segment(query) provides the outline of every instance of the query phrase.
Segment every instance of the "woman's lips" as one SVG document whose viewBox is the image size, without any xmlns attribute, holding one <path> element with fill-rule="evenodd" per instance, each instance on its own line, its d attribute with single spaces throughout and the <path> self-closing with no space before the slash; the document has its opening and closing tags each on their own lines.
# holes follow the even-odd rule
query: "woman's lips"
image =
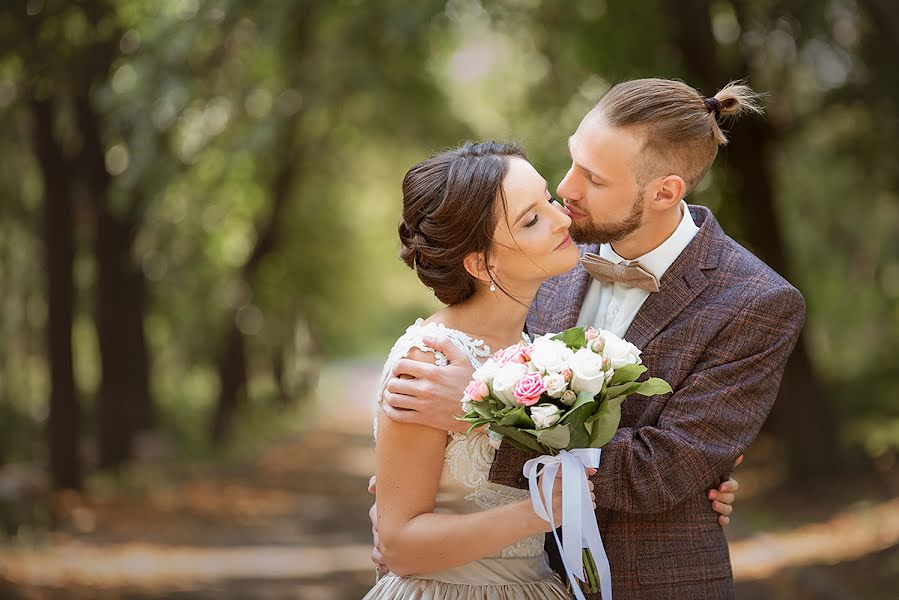
<svg viewBox="0 0 899 600">
<path fill-rule="evenodd" d="M 572 242 L 572 239 L 569 234 L 555 249 L 556 251 L 561 250 L 568 247 Z"/>
</svg>

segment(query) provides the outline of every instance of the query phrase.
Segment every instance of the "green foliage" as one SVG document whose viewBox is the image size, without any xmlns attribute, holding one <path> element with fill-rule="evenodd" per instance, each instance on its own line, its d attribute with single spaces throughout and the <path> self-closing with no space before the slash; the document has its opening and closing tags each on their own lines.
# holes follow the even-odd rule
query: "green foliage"
<svg viewBox="0 0 899 600">
<path fill-rule="evenodd" d="M 587 341 L 584 328 L 580 327 L 575 327 L 569 329 L 554 336 L 552 339 L 561 341 L 566 344 L 566 346 L 575 351 L 580 349 L 586 347 Z"/>
<path fill-rule="evenodd" d="M 895 160 L 899 80 L 893 59 L 897 51 L 868 4 L 838 0 L 819 11 L 815 3 L 659 2 L 438 1 L 326 2 L 72 2 L 5 3 L 0 10 L 0 119 L 0 238 L 0 336 L 0 395 L 2 454 L 15 459 L 40 456 L 36 434 L 46 419 L 46 284 L 41 267 L 43 186 L 32 152 L 31 102 L 56 97 L 54 131 L 73 160 L 83 147 L 71 98 L 100 60 L 111 66 L 89 92 L 100 118 L 114 213 L 136 219 L 130 257 L 146 277 L 149 294 L 145 329 L 150 345 L 153 387 L 167 427 L 202 421 L 216 394 L 215 368 L 228 324 L 236 322 L 246 338 L 251 380 L 274 390 L 273 358 L 283 357 L 292 392 L 299 396 L 323 359 L 366 353 L 380 358 L 407 325 L 439 304 L 397 257 L 402 177 L 408 166 L 439 149 L 487 136 L 521 140 L 552 188 L 569 168 L 566 139 L 603 92 L 620 79 L 652 75 L 683 78 L 710 94 L 723 84 L 698 69 L 673 25 L 682 17 L 690 19 L 717 71 L 772 93 L 766 117 L 774 133 L 770 155 L 757 158 L 772 165 L 777 223 L 770 224 L 783 241 L 785 265 L 809 302 L 807 329 L 811 359 L 825 386 L 837 394 L 864 381 L 887 390 L 835 404 L 847 441 L 882 455 L 894 428 L 895 357 L 899 351 L 899 164 Z M 89 201 L 77 201 L 75 374 L 88 403 L 97 387 L 99 352 L 92 328 L 96 279 Z M 739 197 L 742 175 L 733 170 L 742 131 L 735 129 L 733 142 L 689 200 L 713 207 L 729 233 L 751 247 L 753 198 Z M 621 402 L 606 400 L 590 433 L 591 446 L 608 437 Z M 276 226 L 275 244 L 250 274 L 244 268 L 270 222 Z M 651 380 L 613 390 L 614 395 L 666 393 Z M 272 212 L 281 185 L 287 198 L 282 212 Z M 587 341 L 563 338 L 574 349 Z"/>
</svg>

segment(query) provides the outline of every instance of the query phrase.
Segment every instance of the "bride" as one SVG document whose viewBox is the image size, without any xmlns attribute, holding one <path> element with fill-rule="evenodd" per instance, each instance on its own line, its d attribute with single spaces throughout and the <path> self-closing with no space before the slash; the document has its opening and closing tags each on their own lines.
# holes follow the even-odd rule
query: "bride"
<svg viewBox="0 0 899 600">
<path fill-rule="evenodd" d="M 427 318 L 416 321 L 394 345 L 384 367 L 381 385 L 390 377 L 395 362 L 402 358 L 438 365 L 447 364 L 445 355 L 427 346 L 422 338 L 445 337 L 467 355 L 475 369 L 496 350 L 520 342 L 530 303 L 543 281 L 574 268 L 581 255 L 568 233 L 571 220 L 554 200 L 545 181 L 514 144 L 489 141 L 467 144 L 415 164 L 403 180 L 403 217 L 399 229 L 402 259 L 446 307 Z M 390 566 L 390 572 L 380 578 L 364 600 L 513 599 L 567 599 L 571 597 L 556 573 L 549 567 L 544 550 L 544 536 L 551 526 L 534 513 L 528 492 L 487 482 L 495 450 L 484 430 L 467 436 L 376 416 L 377 540 L 376 561 Z M 561 522 L 560 484 L 552 503 L 556 523 Z M 729 515 L 730 506 L 716 505 L 716 511 Z"/>
</svg>

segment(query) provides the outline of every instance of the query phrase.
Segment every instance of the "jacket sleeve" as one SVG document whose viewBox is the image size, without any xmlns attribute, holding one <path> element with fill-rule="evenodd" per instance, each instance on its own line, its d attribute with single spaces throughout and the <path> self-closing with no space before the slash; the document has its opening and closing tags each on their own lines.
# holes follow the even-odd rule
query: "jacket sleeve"
<svg viewBox="0 0 899 600">
<path fill-rule="evenodd" d="M 801 295 L 795 288 L 784 286 L 767 291 L 739 311 L 706 349 L 696 369 L 669 398 L 655 426 L 620 428 L 603 450 L 600 468 L 594 478 L 597 506 L 624 512 L 649 513 L 669 510 L 690 496 L 716 485 L 722 474 L 730 470 L 735 459 L 755 439 L 775 400 L 786 362 L 796 343 L 804 318 L 805 306 Z M 523 488 L 526 481 L 520 476 L 523 462 L 532 456 L 504 444 L 498 452 L 491 474 L 491 481 Z"/>
</svg>

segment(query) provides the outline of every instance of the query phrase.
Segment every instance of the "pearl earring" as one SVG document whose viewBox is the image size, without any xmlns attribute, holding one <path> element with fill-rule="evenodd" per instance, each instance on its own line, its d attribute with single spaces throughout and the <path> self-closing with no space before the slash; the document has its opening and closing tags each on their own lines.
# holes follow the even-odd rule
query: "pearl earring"
<svg viewBox="0 0 899 600">
<path fill-rule="evenodd" d="M 492 282 L 489 288 L 491 292 L 495 292 L 496 291 L 496 287 L 495 286 Z"/>
</svg>

